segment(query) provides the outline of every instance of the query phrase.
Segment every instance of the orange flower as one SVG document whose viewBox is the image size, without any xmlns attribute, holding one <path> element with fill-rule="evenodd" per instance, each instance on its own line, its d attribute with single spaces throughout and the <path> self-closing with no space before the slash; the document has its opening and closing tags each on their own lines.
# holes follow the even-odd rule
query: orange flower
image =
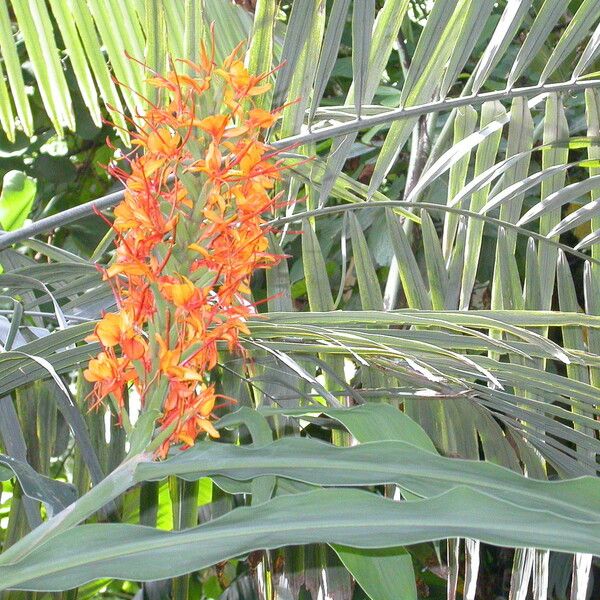
<svg viewBox="0 0 600 600">
<path fill-rule="evenodd" d="M 85 339 L 89 341 L 99 341 L 106 348 L 111 348 L 119 344 L 124 355 L 131 360 L 135 360 L 143 357 L 147 349 L 144 340 L 134 329 L 132 317 L 126 312 L 122 311 L 118 313 L 106 313 L 101 321 L 99 321 L 95 328 L 94 334 Z"/>
<path fill-rule="evenodd" d="M 230 115 L 219 114 L 207 117 L 197 122 L 197 126 L 205 131 L 214 138 L 218 140 L 221 138 L 230 119 Z"/>
<path fill-rule="evenodd" d="M 83 374 L 85 379 L 96 384 L 95 391 L 96 403 L 100 402 L 103 398 L 110 394 L 114 396 L 120 408 L 123 404 L 123 389 L 126 384 L 137 380 L 137 374 L 134 368 L 128 359 L 112 356 L 105 352 L 101 352 L 97 358 L 90 360 L 88 367 Z"/>
<path fill-rule="evenodd" d="M 178 349 L 170 350 L 161 335 L 156 333 L 156 338 L 160 348 L 159 355 L 159 367 L 162 373 L 173 379 L 180 381 L 202 381 L 203 376 L 191 368 L 180 365 L 181 355 L 181 350 Z"/>
<path fill-rule="evenodd" d="M 247 122 L 249 127 L 253 127 L 268 128 L 272 126 L 277 120 L 278 116 L 273 113 L 264 110 L 259 108 L 249 109 L 249 118 Z"/>
<path fill-rule="evenodd" d="M 176 133 L 173 133 L 167 129 L 164 128 L 160 129 L 156 129 L 149 134 L 145 143 L 148 151 L 157 155 L 171 156 L 176 155 L 179 150 L 182 140 L 180 135 Z"/>
</svg>

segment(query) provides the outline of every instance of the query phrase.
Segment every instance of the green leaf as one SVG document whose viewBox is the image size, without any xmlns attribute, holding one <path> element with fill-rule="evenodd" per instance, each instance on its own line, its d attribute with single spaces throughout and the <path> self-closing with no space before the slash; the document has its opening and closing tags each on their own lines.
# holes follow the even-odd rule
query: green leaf
<svg viewBox="0 0 600 600">
<path fill-rule="evenodd" d="M 0 123 L 9 141 L 14 143 L 15 139 L 15 121 L 11 105 L 9 94 L 4 75 L 4 70 L 0 64 Z"/>
<path fill-rule="evenodd" d="M 352 244 L 352 250 L 358 282 L 362 308 L 368 310 L 383 310 L 383 298 L 375 269 L 366 240 L 358 220 L 354 214 L 350 212 L 350 228 Z"/>
<path fill-rule="evenodd" d="M 274 31 L 276 8 L 276 4 L 275 0 L 258 0 L 255 10 L 253 26 L 247 58 L 247 63 L 249 72 L 256 75 L 265 73 L 271 70 L 273 62 Z M 257 98 L 258 107 L 268 109 L 270 102 L 269 95 L 262 95 Z"/>
<path fill-rule="evenodd" d="M 328 81 L 335 64 L 338 54 L 339 47 L 345 24 L 350 0 L 334 0 L 330 13 L 324 40 L 315 77 L 315 83 L 311 103 L 309 115 L 309 122 L 312 122 L 316 111 L 324 93 Z"/>
<path fill-rule="evenodd" d="M 459 305 L 461 309 L 467 309 L 470 304 L 472 291 L 475 283 L 478 267 L 483 235 L 483 222 L 470 219 L 467 224 L 466 245 Z M 494 165 L 501 137 L 501 130 L 498 130 L 483 141 L 478 147 L 476 155 L 474 176 L 479 175 Z M 502 105 L 498 102 L 483 104 L 481 115 L 481 129 L 503 119 L 506 113 Z M 489 191 L 489 184 L 472 195 L 469 210 L 477 213 L 487 202 Z"/>
<path fill-rule="evenodd" d="M 417 591 L 414 570 L 411 555 L 403 548 L 367 549 L 350 548 L 346 546 L 334 545 L 333 547 L 345 566 L 372 600 L 417 600 Z"/>
<path fill-rule="evenodd" d="M 307 2 L 293 3 L 284 41 L 281 56 L 282 67 L 278 70 L 273 96 L 273 106 L 276 107 L 283 104 L 293 77 L 296 65 L 301 58 L 302 50 L 310 34 L 310 28 L 314 15 L 315 3 Z"/>
<path fill-rule="evenodd" d="M 404 293 L 407 299 L 408 305 L 412 308 L 427 309 L 431 308 L 431 302 L 423 281 L 422 276 L 406 235 L 396 215 L 390 210 L 386 208 L 386 223 L 394 250 L 398 265 L 399 273 L 402 283 Z"/>
<path fill-rule="evenodd" d="M 91 115 L 93 121 L 98 127 L 102 127 L 102 118 L 100 109 L 97 99 L 97 93 L 81 42 L 79 38 L 74 20 L 64 0 L 50 0 L 50 5 L 58 26 L 71 62 L 82 97 Z"/>
<path fill-rule="evenodd" d="M 68 0 L 68 7 L 72 13 L 89 65 L 92 71 L 101 96 L 109 111 L 110 116 L 118 127 L 117 131 L 119 136 L 128 144 L 129 138 L 127 131 L 127 124 L 123 115 L 123 106 L 119 95 L 117 91 L 104 57 L 92 17 L 87 7 L 77 0 Z"/>
<path fill-rule="evenodd" d="M 472 87 L 473 91 L 478 92 L 489 76 L 514 38 L 523 19 L 530 7 L 529 3 L 518 0 L 508 1 L 491 39 L 488 44 L 475 69 L 472 76 L 473 82 Z"/>
<path fill-rule="evenodd" d="M 9 456 L 0 454 L 0 464 L 13 472 L 0 472 L 0 481 L 16 476 L 25 495 L 46 505 L 50 517 L 59 512 L 74 502 L 77 498 L 76 489 L 70 484 L 55 480 L 37 473 L 29 464 L 17 460 Z M 2 401 L 7 401 L 5 397 Z"/>
<path fill-rule="evenodd" d="M 422 210 L 421 214 L 423 243 L 429 287 L 429 292 L 431 299 L 433 308 L 440 310 L 445 308 L 445 299 L 447 296 L 449 283 L 447 270 L 444 262 L 442 250 L 435 226 L 429 215 L 426 211 Z"/>
<path fill-rule="evenodd" d="M 553 51 L 540 77 L 540 83 L 544 83 L 547 79 L 571 53 L 583 39 L 598 16 L 598 6 L 596 0 L 584 0 L 579 7 Z"/>
<path fill-rule="evenodd" d="M 360 118 L 362 113 L 362 107 L 365 95 L 366 80 L 369 64 L 369 54 L 372 41 L 373 27 L 375 12 L 375 0 L 355 0 L 353 4 L 352 27 L 352 56 L 354 83 L 354 101 L 357 111 L 357 117 Z"/>
<path fill-rule="evenodd" d="M 45 2 L 28 3 L 23 0 L 12 0 L 12 5 L 16 15 L 34 71 L 44 105 L 57 132 L 62 135 L 64 126 L 75 131 L 75 122 L 70 95 L 60 59 L 58 49 L 55 44 L 53 28 Z"/>
<path fill-rule="evenodd" d="M 524 71 L 527 66 L 532 62 L 546 41 L 553 28 L 560 17 L 565 10 L 565 5 L 564 0 L 545 0 L 535 20 L 530 28 L 527 36 L 520 49 L 514 62 L 510 73 L 508 77 L 508 88 L 511 88 Z"/>
<path fill-rule="evenodd" d="M 598 519 L 598 502 L 600 498 L 600 482 L 593 476 L 558 482 L 552 482 L 529 479 L 509 469 L 482 461 L 447 458 L 404 442 L 394 440 L 370 442 L 350 447 L 339 447 L 309 438 L 289 437 L 259 446 L 238 446 L 201 441 L 191 449 L 163 462 L 143 462 L 136 468 L 135 481 L 156 480 L 173 475 L 189 480 L 215 475 L 237 480 L 248 480 L 266 475 L 272 475 L 319 486 L 359 486 L 392 483 L 420 497 L 430 498 L 459 486 L 471 487 L 491 497 L 531 509 L 550 511 L 573 520 L 592 522 Z"/>
<path fill-rule="evenodd" d="M 410 3 L 409 0 L 400 0 L 396 2 L 386 2 L 378 13 L 374 23 L 373 36 L 369 58 L 369 67 L 363 101 L 366 105 L 371 103 L 377 89 L 402 23 Z M 357 133 L 345 136 L 342 140 L 334 140 L 327 162 L 327 167 L 320 193 L 320 202 L 324 203 L 328 196 L 332 186 L 341 171 L 356 138 Z M 346 99 L 345 105 L 354 105 L 354 89 L 352 85 Z M 374 191 L 370 186 L 369 195 Z"/>
<path fill-rule="evenodd" d="M 0 5 L 0 53 L 1 53 L 11 90 L 13 99 L 20 122 L 26 135 L 33 136 L 33 119 L 24 82 L 19 58 L 14 40 L 8 8 L 8 2 L 2 2 Z"/>
<path fill-rule="evenodd" d="M 352 490 L 322 490 L 279 497 L 254 507 L 237 509 L 204 525 L 180 532 L 167 532 L 133 525 L 115 524 L 84 525 L 59 535 L 12 565 L 0 567 L 0 589 L 58 590 L 69 589 L 96 578 L 105 577 L 144 581 L 167 578 L 198 570 L 257 549 L 325 542 L 360 548 L 385 548 L 449 537 L 468 537 L 499 545 L 545 548 L 566 552 L 584 552 L 600 554 L 598 523 L 569 519 L 546 510 L 536 510 L 493 498 L 481 492 L 460 487 L 432 499 L 400 503 L 383 499 L 367 492 Z M 491 528 L 491 523 L 503 525 Z"/>
<path fill-rule="evenodd" d="M 14 170 L 4 174 L 2 190 L 0 194 L 0 224 L 5 231 L 12 231 L 18 229 L 22 226 L 29 215 L 34 201 L 37 187 L 35 179 L 27 176 L 23 172 Z"/>
</svg>

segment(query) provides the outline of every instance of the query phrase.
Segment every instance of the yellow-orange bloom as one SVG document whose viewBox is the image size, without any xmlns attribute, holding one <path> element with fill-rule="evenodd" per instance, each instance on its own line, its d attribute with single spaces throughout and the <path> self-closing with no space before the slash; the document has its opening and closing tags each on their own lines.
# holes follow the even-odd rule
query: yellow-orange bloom
<svg viewBox="0 0 600 600">
<path fill-rule="evenodd" d="M 193 298 L 198 295 L 198 290 L 194 284 L 186 277 L 181 276 L 181 283 L 171 283 L 167 282 L 161 284 L 161 291 L 166 298 L 179 308 L 186 307 Z"/>
</svg>

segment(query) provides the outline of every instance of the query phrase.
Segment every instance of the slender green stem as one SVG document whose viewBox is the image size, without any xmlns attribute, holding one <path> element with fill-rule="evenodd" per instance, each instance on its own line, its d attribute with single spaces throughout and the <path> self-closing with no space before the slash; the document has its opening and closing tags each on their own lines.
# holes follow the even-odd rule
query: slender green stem
<svg viewBox="0 0 600 600">
<path fill-rule="evenodd" d="M 173 509 L 173 522 L 174 529 L 180 530 L 190 528 L 196 526 L 198 522 L 198 503 L 199 481 L 187 481 L 177 478 L 172 478 L 171 482 L 172 488 L 172 497 L 174 498 Z M 172 585 L 172 600 L 188 600 L 191 574 L 188 574 L 174 579 Z"/>
</svg>

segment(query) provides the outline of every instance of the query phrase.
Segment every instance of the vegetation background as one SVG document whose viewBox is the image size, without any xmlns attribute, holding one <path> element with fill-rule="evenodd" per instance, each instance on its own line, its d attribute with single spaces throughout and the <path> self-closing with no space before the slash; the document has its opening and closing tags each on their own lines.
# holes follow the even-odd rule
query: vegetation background
<svg viewBox="0 0 600 600">
<path fill-rule="evenodd" d="M 0 222 L 6 233 L 0 235 L 0 342 L 0 465 L 0 586 L 4 598 L 332 598 L 336 599 L 495 598 L 600 598 L 595 555 L 599 555 L 600 486 L 598 482 L 600 355 L 600 6 L 596 0 L 280 0 L 0 0 Z M 256 74 L 282 64 L 272 76 L 272 107 L 290 102 L 268 140 L 289 149 L 290 164 L 307 155 L 311 160 L 293 168 L 282 188 L 289 205 L 277 215 L 273 246 L 290 256 L 276 270 L 255 276 L 252 292 L 263 313 L 243 342 L 252 361 L 222 353 L 218 374 L 219 390 L 239 402 L 220 414 L 221 443 L 206 441 L 160 464 L 132 454 L 131 443 L 110 411 L 89 411 L 81 369 L 98 348 L 82 341 L 115 300 L 94 266 L 111 261 L 111 235 L 87 202 L 119 190 L 103 168 L 129 141 L 122 115 L 143 111 L 144 71 L 129 55 L 164 73 L 171 57 L 197 59 L 200 39 L 207 39 L 213 22 L 219 58 L 247 39 L 246 64 Z M 114 195 L 100 204 L 109 217 Z M 166 532 L 188 528 L 187 538 Z"/>
</svg>

